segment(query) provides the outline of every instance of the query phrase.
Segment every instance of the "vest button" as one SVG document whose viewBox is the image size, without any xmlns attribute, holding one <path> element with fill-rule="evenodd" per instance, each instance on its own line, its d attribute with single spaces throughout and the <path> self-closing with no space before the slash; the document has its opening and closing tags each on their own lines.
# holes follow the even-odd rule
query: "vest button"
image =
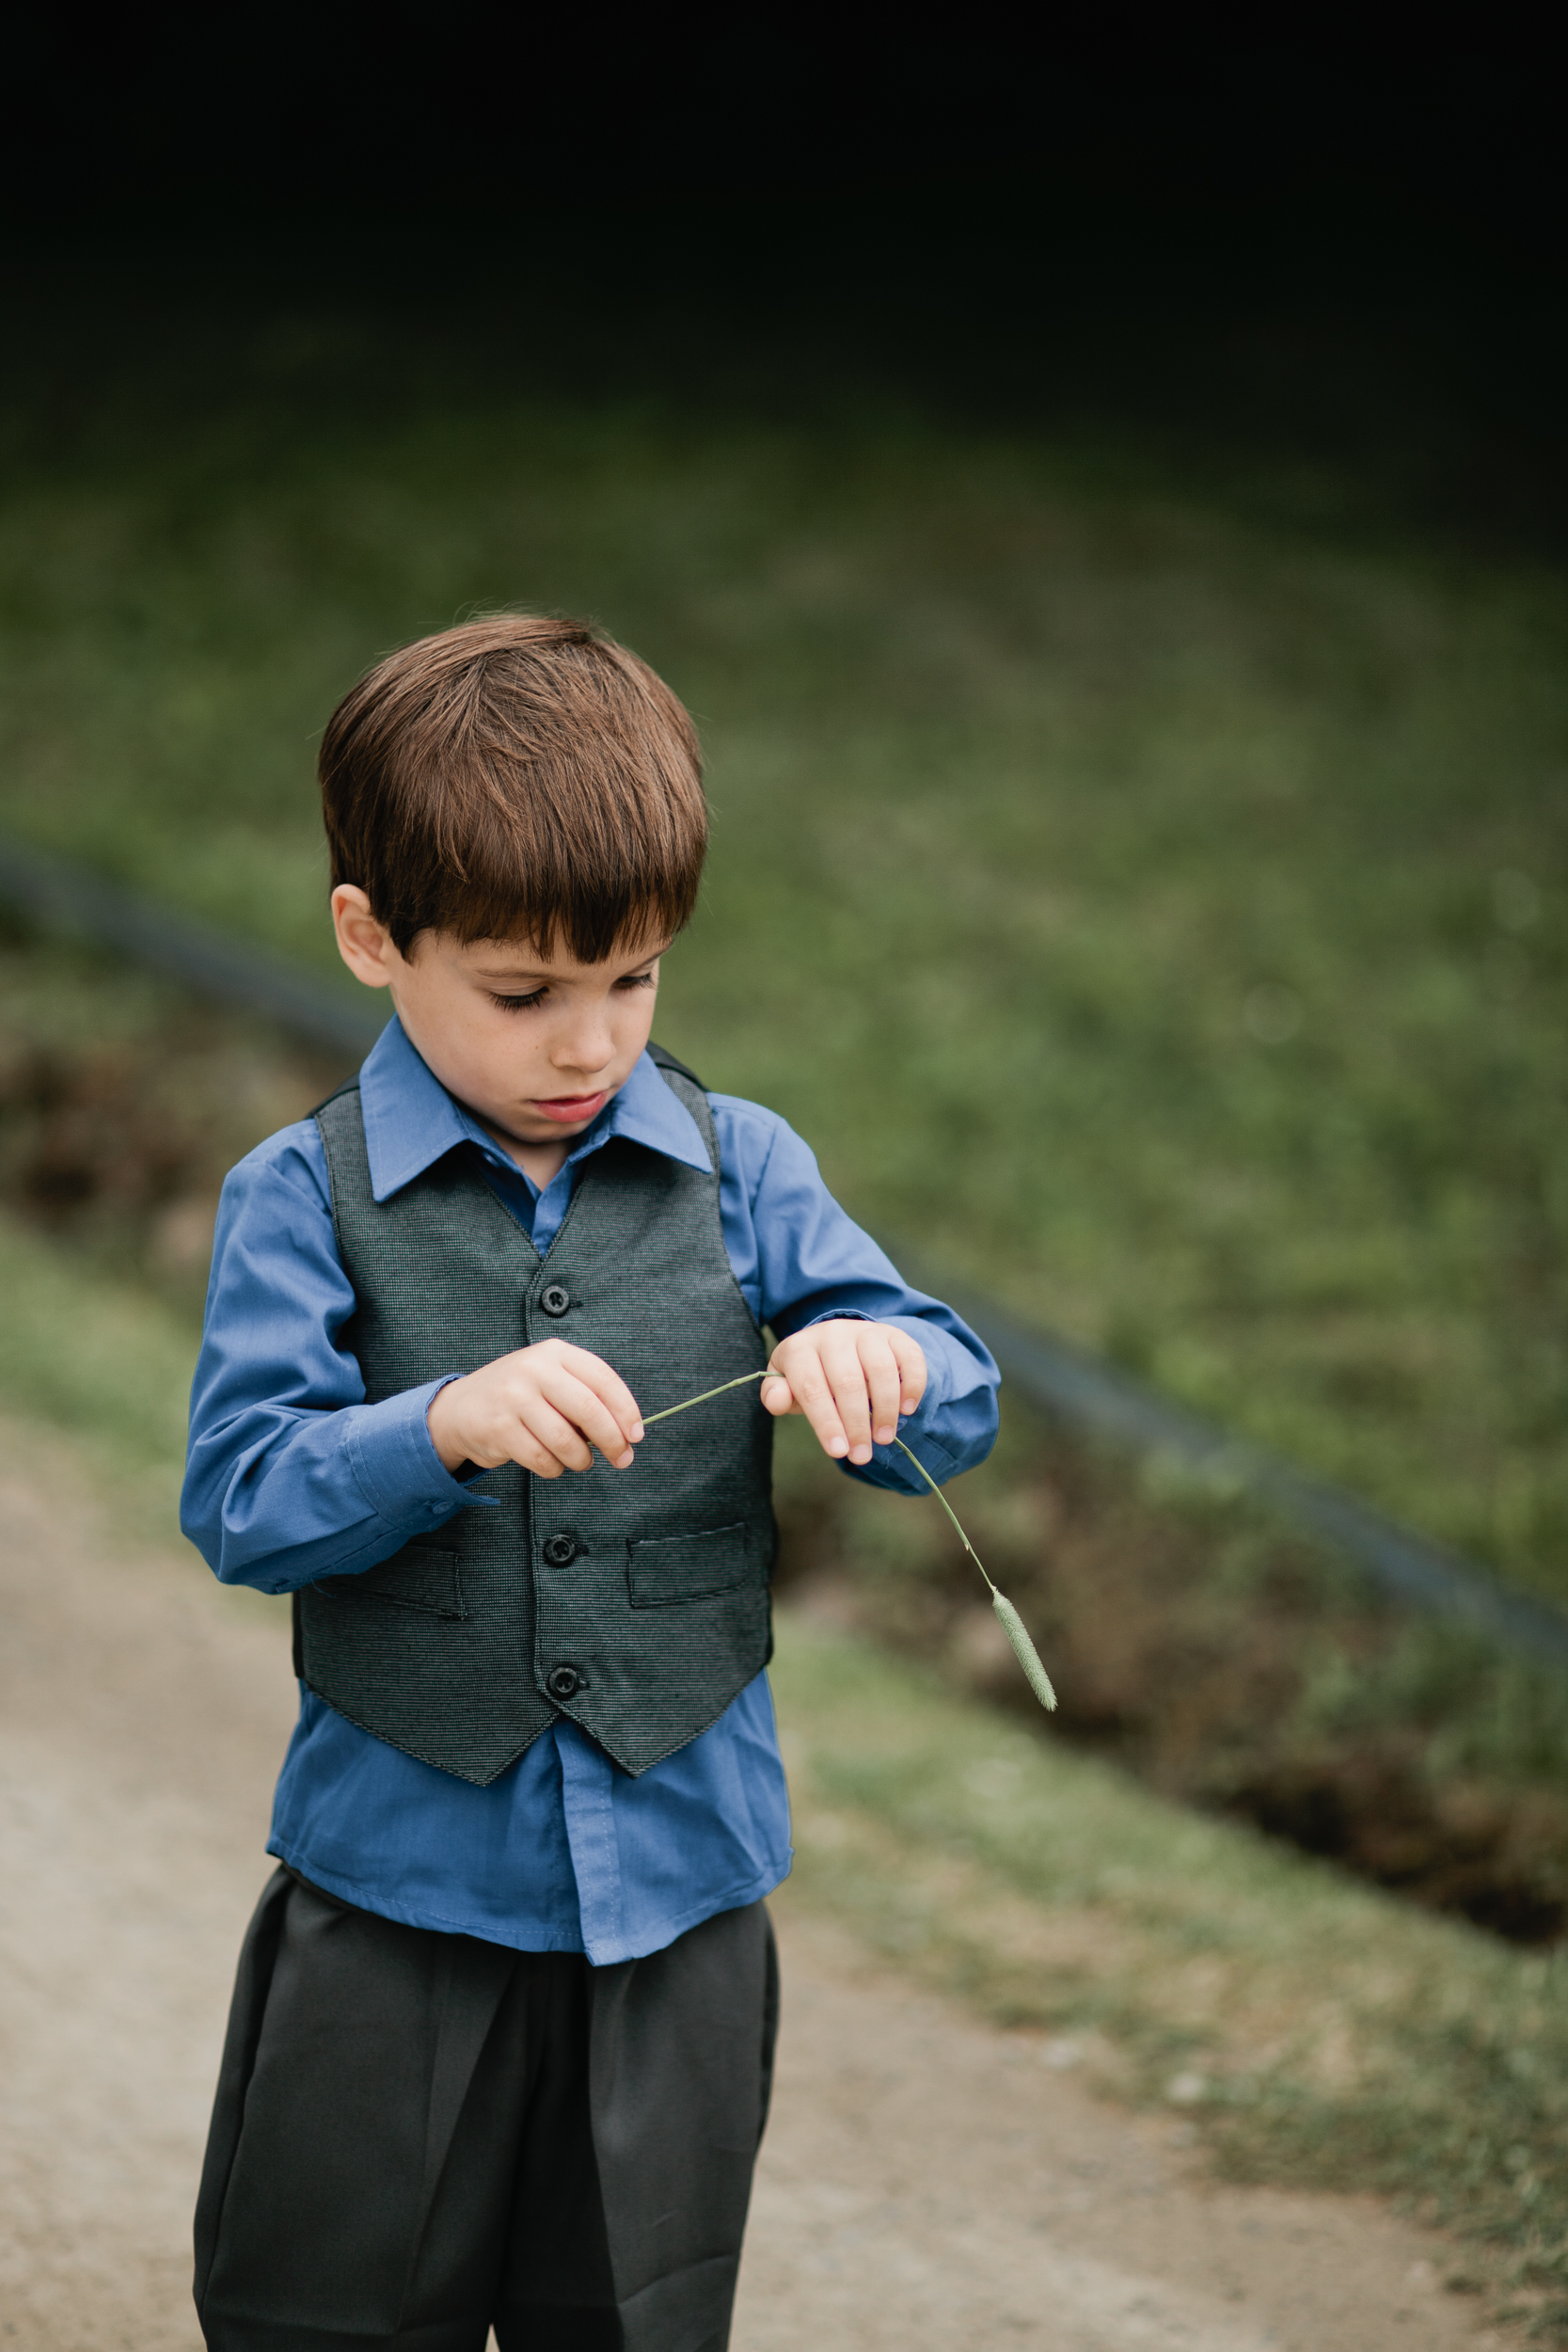
<svg viewBox="0 0 1568 2352">
<path fill-rule="evenodd" d="M 544 1311 L 553 1318 L 559 1318 L 567 1312 L 572 1303 L 569 1292 L 559 1283 L 552 1283 L 542 1292 L 539 1302 Z"/>
<path fill-rule="evenodd" d="M 547 1537 L 542 1547 L 543 1556 L 546 1562 L 552 1566 L 562 1567 L 570 1564 L 578 1554 L 579 1547 L 572 1535 L 562 1533 Z"/>
<path fill-rule="evenodd" d="M 586 1687 L 582 1678 L 571 1665 L 561 1664 L 551 1670 L 547 1677 L 546 1687 L 553 1697 L 561 1701 L 570 1699 L 580 1687 Z"/>
</svg>

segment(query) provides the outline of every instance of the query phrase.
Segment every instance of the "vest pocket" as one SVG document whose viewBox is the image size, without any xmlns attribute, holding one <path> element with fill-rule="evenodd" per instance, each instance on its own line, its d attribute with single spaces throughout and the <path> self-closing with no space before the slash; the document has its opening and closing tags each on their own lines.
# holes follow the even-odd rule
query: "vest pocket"
<svg viewBox="0 0 1568 2352">
<path fill-rule="evenodd" d="M 356 1597 L 421 1611 L 445 1618 L 464 1618 L 467 1614 L 462 1592 L 457 1552 L 422 1546 L 411 1546 L 362 1573 L 319 1580 L 313 1589 L 333 1599 Z"/>
<path fill-rule="evenodd" d="M 634 1607 L 658 1606 L 690 1600 L 734 1589 L 750 1581 L 749 1531 L 744 1521 L 715 1530 L 689 1535 L 629 1542 L 627 1578 L 630 1603 Z"/>
</svg>

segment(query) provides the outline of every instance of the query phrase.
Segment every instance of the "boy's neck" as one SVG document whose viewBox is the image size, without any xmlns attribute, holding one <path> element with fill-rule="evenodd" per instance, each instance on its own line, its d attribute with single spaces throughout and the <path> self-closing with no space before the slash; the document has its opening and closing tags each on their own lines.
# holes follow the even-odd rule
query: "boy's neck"
<svg viewBox="0 0 1568 2352">
<path fill-rule="evenodd" d="M 478 1121 L 542 1194 L 567 1161 L 575 1138 L 534 1143 L 523 1141 L 482 1119 Z"/>
</svg>

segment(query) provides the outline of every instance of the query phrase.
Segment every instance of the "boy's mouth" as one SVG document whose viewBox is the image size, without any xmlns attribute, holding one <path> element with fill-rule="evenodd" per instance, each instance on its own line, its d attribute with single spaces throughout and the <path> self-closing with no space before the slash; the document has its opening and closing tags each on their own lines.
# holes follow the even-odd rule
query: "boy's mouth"
<svg viewBox="0 0 1568 2352">
<path fill-rule="evenodd" d="M 602 1089 L 592 1094 L 548 1099 L 535 1099 L 531 1106 L 546 1118 L 562 1123 L 577 1123 L 593 1118 L 609 1098 L 609 1089 Z"/>
</svg>

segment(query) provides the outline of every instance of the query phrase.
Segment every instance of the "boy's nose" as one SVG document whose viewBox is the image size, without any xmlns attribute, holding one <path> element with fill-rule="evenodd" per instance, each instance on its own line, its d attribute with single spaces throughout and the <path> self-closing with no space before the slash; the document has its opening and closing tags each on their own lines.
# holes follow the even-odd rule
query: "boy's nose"
<svg viewBox="0 0 1568 2352">
<path fill-rule="evenodd" d="M 613 1042 L 607 1025 L 590 1024 L 574 1029 L 560 1041 L 550 1057 L 553 1068 L 590 1076 L 601 1072 L 612 1057 Z"/>
</svg>

